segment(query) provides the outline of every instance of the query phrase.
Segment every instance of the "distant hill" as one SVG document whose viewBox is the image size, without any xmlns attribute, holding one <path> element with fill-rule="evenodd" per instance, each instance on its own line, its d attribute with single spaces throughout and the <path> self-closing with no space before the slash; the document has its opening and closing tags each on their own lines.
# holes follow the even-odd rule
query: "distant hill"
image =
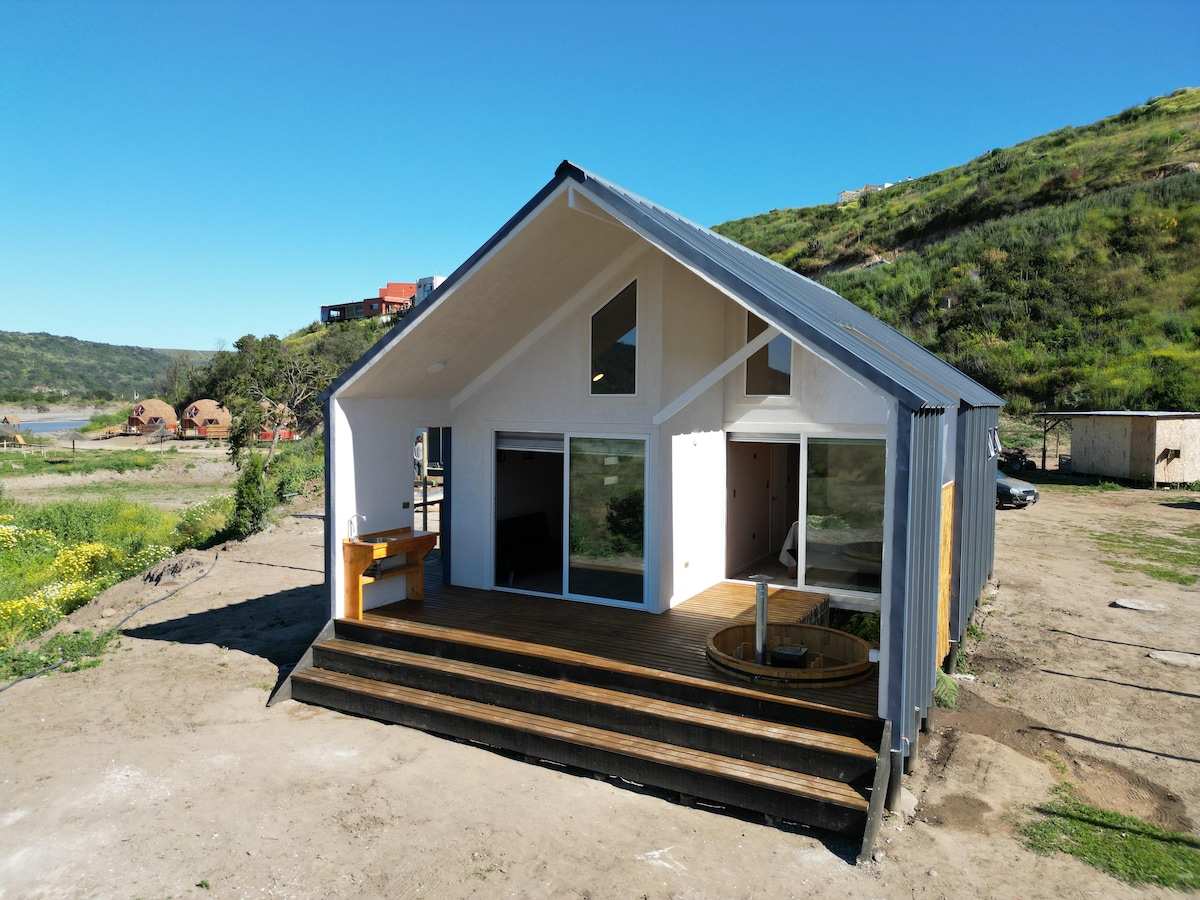
<svg viewBox="0 0 1200 900">
<path fill-rule="evenodd" d="M 163 351 L 139 347 L 113 345 L 42 333 L 31 334 L 0 331 L 0 398 L 10 402 L 24 401 L 33 396 L 49 397 L 44 391 L 48 390 L 62 399 L 65 390 L 67 399 L 131 399 L 135 391 L 143 397 L 151 394 L 156 380 L 165 372 L 175 356 L 182 352 L 197 359 L 212 355 L 182 351 Z"/>
<path fill-rule="evenodd" d="M 960 166 L 861 195 L 847 203 L 778 210 L 718 226 L 715 230 L 823 283 L 905 333 L 1005 397 L 1013 410 L 1123 408 L 1200 409 L 1200 89 L 1184 89 L 1081 128 L 1068 127 L 1008 148 L 998 148 Z"/>
</svg>

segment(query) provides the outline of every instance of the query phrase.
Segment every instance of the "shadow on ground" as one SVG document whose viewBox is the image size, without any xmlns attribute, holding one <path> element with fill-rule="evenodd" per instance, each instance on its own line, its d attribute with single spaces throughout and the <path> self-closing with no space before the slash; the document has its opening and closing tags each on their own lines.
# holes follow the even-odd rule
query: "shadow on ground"
<svg viewBox="0 0 1200 900">
<path fill-rule="evenodd" d="M 290 671 L 326 622 L 328 611 L 322 585 L 313 585 L 283 591 L 149 625 L 125 628 L 123 633 L 134 638 L 192 644 L 213 644 L 264 658 L 284 672 Z"/>
</svg>

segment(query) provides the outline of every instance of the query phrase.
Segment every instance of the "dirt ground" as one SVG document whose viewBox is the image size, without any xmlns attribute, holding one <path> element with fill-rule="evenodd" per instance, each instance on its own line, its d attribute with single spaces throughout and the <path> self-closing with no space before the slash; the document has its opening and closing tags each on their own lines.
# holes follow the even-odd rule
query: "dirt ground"
<svg viewBox="0 0 1200 900">
<path fill-rule="evenodd" d="M 915 816 L 893 815 L 884 820 L 874 860 L 855 866 L 854 847 L 822 835 L 679 805 L 654 794 L 525 763 L 481 748 L 287 701 L 266 707 L 267 696 L 323 624 L 322 521 L 312 507 L 247 542 L 182 556 L 112 590 L 72 617 L 70 627 L 107 627 L 154 599 L 125 623 L 120 645 L 97 669 L 26 680 L 0 693 L 0 898 L 246 897 L 949 898 L 1167 897 L 1174 892 L 1131 888 L 1066 856 L 1038 857 L 1014 839 L 1012 818 L 1045 799 L 1056 779 L 1070 779 L 1091 801 L 1196 834 L 1200 816 L 1199 591 L 1105 566 L 1095 533 L 1168 533 L 1200 523 L 1200 495 L 1141 491 L 1075 494 L 1048 489 L 1033 509 L 999 511 L 995 579 L 978 620 L 985 638 L 969 646 L 958 711 L 940 713 L 905 786 L 917 801 Z M 1150 610 L 1115 607 L 1116 600 L 1135 600 Z"/>
</svg>

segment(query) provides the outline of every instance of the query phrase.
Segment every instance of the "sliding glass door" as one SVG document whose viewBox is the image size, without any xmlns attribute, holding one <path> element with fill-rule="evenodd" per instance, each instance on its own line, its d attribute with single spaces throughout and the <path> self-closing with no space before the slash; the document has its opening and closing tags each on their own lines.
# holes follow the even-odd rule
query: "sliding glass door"
<svg viewBox="0 0 1200 900">
<path fill-rule="evenodd" d="M 495 586 L 531 593 L 643 604 L 645 591 L 645 439 L 573 436 L 547 433 L 503 432 L 496 435 Z"/>
<path fill-rule="evenodd" d="M 640 603 L 644 600 L 645 552 L 645 441 L 640 439 L 592 437 L 572 437 L 569 441 L 569 557 L 567 593 L 571 595 Z"/>
</svg>

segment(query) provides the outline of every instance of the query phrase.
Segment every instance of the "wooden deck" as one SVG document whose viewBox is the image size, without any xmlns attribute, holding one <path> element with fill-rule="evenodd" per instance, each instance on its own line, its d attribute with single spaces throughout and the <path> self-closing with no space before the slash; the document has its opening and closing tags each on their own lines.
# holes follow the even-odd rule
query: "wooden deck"
<svg viewBox="0 0 1200 900">
<path fill-rule="evenodd" d="M 472 742 L 522 756 L 766 816 L 769 822 L 794 822 L 862 838 L 860 855 L 868 856 L 882 817 L 889 770 L 890 725 L 876 716 L 877 675 L 853 687 L 814 689 L 775 687 L 738 681 L 709 667 L 705 652 L 708 635 L 732 623 L 754 621 L 755 585 L 723 583 L 663 614 L 502 592 L 446 587 L 435 567 L 429 567 L 422 600 L 406 600 L 329 623 L 288 680 L 284 697 Z M 820 624 L 829 607 L 825 596 L 778 587 L 770 592 L 770 621 Z"/>
<path fill-rule="evenodd" d="M 711 633 L 735 621 L 753 621 L 755 613 L 755 586 L 742 583 L 724 582 L 662 614 L 504 592 L 478 590 L 444 585 L 437 567 L 431 566 L 427 573 L 424 602 L 404 601 L 365 612 L 363 620 L 402 619 L 548 646 L 723 684 L 750 686 L 715 671 L 705 658 L 706 639 Z M 871 715 L 877 713 L 878 674 L 854 686 L 814 690 L 754 685 L 755 690 Z M 769 591 L 769 620 L 773 622 L 808 622 L 820 624 L 828 604 L 824 595 L 776 587 Z"/>
</svg>

